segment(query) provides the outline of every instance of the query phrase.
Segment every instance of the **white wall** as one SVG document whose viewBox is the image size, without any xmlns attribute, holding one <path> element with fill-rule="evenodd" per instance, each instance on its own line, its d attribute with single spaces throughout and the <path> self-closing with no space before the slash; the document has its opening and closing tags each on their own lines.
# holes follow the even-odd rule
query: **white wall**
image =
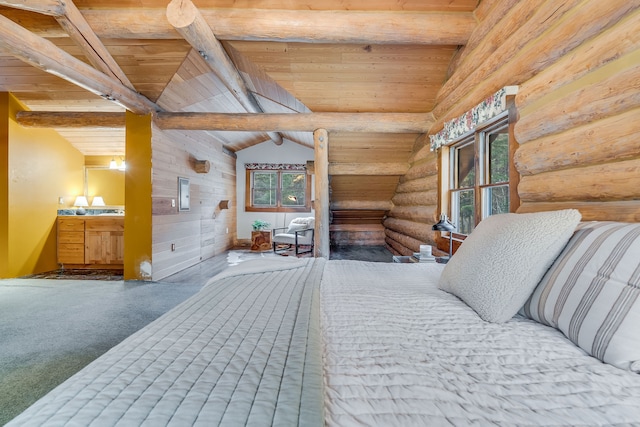
<svg viewBox="0 0 640 427">
<path fill-rule="evenodd" d="M 314 150 L 286 140 L 279 147 L 270 140 L 236 152 L 237 156 L 236 165 L 236 188 L 237 210 L 237 236 L 239 240 L 251 238 L 251 223 L 257 219 L 269 222 L 272 227 L 285 227 L 293 218 L 314 216 L 314 212 L 308 213 L 273 213 L 245 212 L 245 184 L 246 178 L 245 163 L 304 163 L 314 160 Z M 313 196 L 313 178 L 312 180 L 312 200 Z"/>
</svg>

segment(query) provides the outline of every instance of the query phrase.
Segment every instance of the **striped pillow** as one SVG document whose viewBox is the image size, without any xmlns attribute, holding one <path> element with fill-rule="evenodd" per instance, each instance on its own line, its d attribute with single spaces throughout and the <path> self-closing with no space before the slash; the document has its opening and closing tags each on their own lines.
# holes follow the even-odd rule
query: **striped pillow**
<svg viewBox="0 0 640 427">
<path fill-rule="evenodd" d="M 640 373 L 640 281 L 640 223 L 599 222 L 581 223 L 563 251 L 545 275 L 523 308 L 523 314 L 532 319 L 561 330 L 571 341 L 596 358 L 618 367 Z"/>
</svg>

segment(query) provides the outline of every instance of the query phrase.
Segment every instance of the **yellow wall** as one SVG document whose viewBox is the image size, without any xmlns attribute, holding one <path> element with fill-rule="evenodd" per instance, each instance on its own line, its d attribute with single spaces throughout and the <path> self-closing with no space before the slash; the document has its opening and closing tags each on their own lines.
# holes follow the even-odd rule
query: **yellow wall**
<svg viewBox="0 0 640 427">
<path fill-rule="evenodd" d="M 125 201 L 126 199 L 124 246 L 124 280 L 152 280 L 152 221 L 151 142 L 152 136 L 150 115 L 140 116 L 126 111 L 126 133 L 125 142 L 127 158 L 127 168 L 125 172 Z"/>
<path fill-rule="evenodd" d="M 8 206 L 9 166 L 8 162 L 9 152 L 9 94 L 5 92 L 0 92 L 0 278 L 4 278 L 8 277 L 8 256 L 9 252 L 8 243 L 8 219 L 9 211 Z"/>
<path fill-rule="evenodd" d="M 83 172 L 84 156 L 54 131 L 46 129 L 25 129 L 15 123 L 15 112 L 23 109 L 13 97 L 9 96 L 9 163 L 8 171 L 9 185 L 8 208 L 8 265 L 3 277 L 17 277 L 56 269 L 58 267 L 56 257 L 56 230 L 55 223 L 58 209 L 71 206 L 77 195 L 83 194 Z M 58 202 L 60 196 L 65 200 L 61 206 Z"/>
</svg>

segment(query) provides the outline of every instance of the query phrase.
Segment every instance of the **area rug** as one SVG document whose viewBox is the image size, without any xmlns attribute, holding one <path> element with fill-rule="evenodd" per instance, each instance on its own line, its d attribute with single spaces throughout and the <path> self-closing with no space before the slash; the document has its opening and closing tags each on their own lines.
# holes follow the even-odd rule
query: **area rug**
<svg viewBox="0 0 640 427">
<path fill-rule="evenodd" d="M 236 265 L 246 260 L 269 257 L 288 256 L 295 256 L 295 249 L 290 249 L 286 251 L 278 252 L 276 255 L 272 250 L 259 252 L 246 249 L 239 250 L 229 250 L 227 257 L 227 262 L 229 266 Z M 306 253 L 304 254 L 299 254 L 297 258 L 306 257 L 310 257 L 313 255 L 310 253 Z"/>
<path fill-rule="evenodd" d="M 41 273 L 23 277 L 23 278 L 34 279 L 46 279 L 69 280 L 97 280 L 118 281 L 123 280 L 123 270 L 119 269 L 61 269 L 57 270 Z"/>
</svg>

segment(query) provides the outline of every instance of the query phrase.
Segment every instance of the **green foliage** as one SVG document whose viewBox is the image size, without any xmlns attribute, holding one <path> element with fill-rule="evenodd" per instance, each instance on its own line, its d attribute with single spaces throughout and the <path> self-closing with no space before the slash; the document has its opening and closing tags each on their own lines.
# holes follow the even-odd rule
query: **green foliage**
<svg viewBox="0 0 640 427">
<path fill-rule="evenodd" d="M 268 229 L 270 227 L 270 223 L 260 220 L 256 220 L 252 223 L 252 227 L 253 231 L 259 231 Z"/>
</svg>

